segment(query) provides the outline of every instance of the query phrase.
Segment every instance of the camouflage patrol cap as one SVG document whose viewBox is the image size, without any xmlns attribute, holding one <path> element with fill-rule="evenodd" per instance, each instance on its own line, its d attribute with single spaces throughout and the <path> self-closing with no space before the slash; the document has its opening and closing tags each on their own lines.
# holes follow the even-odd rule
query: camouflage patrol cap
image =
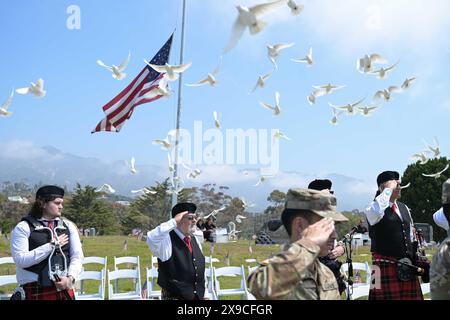
<svg viewBox="0 0 450 320">
<path fill-rule="evenodd" d="M 450 178 L 443 183 L 442 190 L 442 204 L 449 204 L 450 202 Z"/>
<path fill-rule="evenodd" d="M 336 210 L 336 197 L 333 195 L 327 192 L 310 189 L 289 189 L 286 196 L 285 209 L 309 210 L 323 217 L 332 219 L 336 222 L 345 222 L 349 220 L 342 214 Z"/>
</svg>

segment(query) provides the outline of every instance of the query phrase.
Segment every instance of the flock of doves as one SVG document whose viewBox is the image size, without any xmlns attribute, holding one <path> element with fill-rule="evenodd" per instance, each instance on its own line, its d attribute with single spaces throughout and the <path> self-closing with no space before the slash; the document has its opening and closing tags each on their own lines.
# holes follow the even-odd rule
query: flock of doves
<svg viewBox="0 0 450 320">
<path fill-rule="evenodd" d="M 292 0 L 280 0 L 266 3 L 258 4 L 251 7 L 237 6 L 238 16 L 232 28 L 231 36 L 223 52 L 225 54 L 236 46 L 247 28 L 252 36 L 260 33 L 268 24 L 260 18 L 264 15 L 287 5 L 293 15 L 298 15 L 304 10 L 304 6 Z M 336 125 L 340 114 L 354 115 L 358 113 L 368 116 L 380 107 L 376 103 L 383 99 L 386 103 L 392 100 L 392 94 L 402 92 L 410 88 L 415 77 L 408 78 L 399 86 L 392 85 L 375 93 L 372 99 L 372 104 L 363 107 L 364 98 L 356 102 L 338 106 L 329 103 L 332 113 L 331 124 Z M 144 59 L 145 63 L 151 68 L 164 75 L 159 82 L 158 86 L 146 94 L 145 98 L 152 98 L 157 96 L 170 97 L 172 91 L 168 83 L 175 81 L 179 78 L 179 74 L 185 71 L 191 66 L 192 62 L 180 65 L 153 65 Z M 387 67 L 378 67 L 389 62 L 379 54 L 371 53 L 357 59 L 356 68 L 361 73 L 375 76 L 379 79 L 386 79 L 400 61 Z M 271 75 L 278 69 L 277 60 L 283 50 L 292 47 L 294 43 L 267 45 L 268 57 L 274 67 L 272 71 L 266 74 L 259 76 L 255 85 L 249 94 L 259 88 L 263 88 Z M 313 86 L 314 90 L 307 97 L 307 101 L 310 105 L 314 105 L 319 97 L 331 94 L 337 90 L 346 87 L 329 83 L 324 85 Z M 124 71 L 128 65 L 131 57 L 130 51 L 124 61 L 118 66 L 114 65 L 108 66 L 102 61 L 97 59 L 97 64 L 111 72 L 113 78 L 120 81 L 127 76 Z M 159 145 L 168 152 L 168 165 L 170 174 L 174 172 L 174 165 L 171 160 L 169 152 L 174 145 L 177 130 L 171 130 L 165 139 L 155 139 L 152 144 Z M 414 154 L 411 159 L 424 165 L 429 159 L 427 154 L 431 153 L 435 158 L 440 157 L 440 150 L 438 141 L 435 136 L 433 145 L 426 144 L 426 150 L 420 153 Z M 29 87 L 22 88 L 15 90 L 19 95 L 32 94 L 38 98 L 42 98 L 46 95 L 43 79 L 38 79 L 36 83 L 32 83 Z M 192 87 L 197 87 L 209 84 L 215 88 L 222 61 L 221 55 L 218 66 L 204 78 L 195 83 L 186 85 Z M 275 104 L 273 105 L 260 101 L 261 106 L 272 111 L 274 116 L 279 116 L 282 111 L 280 104 L 280 93 L 275 91 Z M 303 58 L 291 59 L 294 63 L 302 63 L 309 67 L 315 64 L 312 47 Z M 167 193 L 177 193 L 183 189 L 183 181 L 179 176 L 171 180 L 172 187 Z M 7 100 L 0 108 L 0 116 L 7 117 L 12 114 L 8 109 L 12 102 L 14 89 Z M 188 170 L 187 177 L 194 179 L 201 174 L 201 170 L 189 167 L 184 163 L 180 163 Z M 104 184 L 96 190 L 100 192 L 113 193 L 116 191 L 108 184 Z M 448 163 L 442 171 L 432 174 L 422 174 L 424 176 L 438 179 L 449 167 Z M 131 190 L 135 194 L 141 194 L 156 193 L 156 191 L 146 188 L 138 190 Z M 126 163 L 132 174 L 136 174 L 135 161 L 133 156 L 130 164 Z M 221 129 L 221 123 L 215 110 L 213 114 L 215 127 Z M 273 138 L 278 139 L 282 138 L 291 140 L 278 129 Z M 272 176 L 262 175 L 259 181 L 253 186 L 258 186 Z M 245 199 L 241 199 L 246 207 Z"/>
</svg>

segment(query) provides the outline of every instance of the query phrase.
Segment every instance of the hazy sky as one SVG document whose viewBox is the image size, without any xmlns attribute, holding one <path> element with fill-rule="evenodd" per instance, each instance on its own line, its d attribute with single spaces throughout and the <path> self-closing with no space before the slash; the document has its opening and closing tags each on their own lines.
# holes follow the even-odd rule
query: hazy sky
<svg viewBox="0 0 450 320">
<path fill-rule="evenodd" d="M 285 173 L 295 171 L 318 176 L 333 173 L 343 174 L 371 181 L 383 170 L 397 170 L 402 172 L 411 161 L 410 156 L 425 149 L 422 139 L 432 142 L 434 136 L 438 137 L 444 155 L 448 157 L 450 106 L 450 2 L 445 0 L 409 1 L 316 0 L 299 2 L 306 7 L 300 15 L 294 17 L 286 5 L 263 18 L 269 25 L 259 34 L 251 37 L 247 30 L 235 49 L 224 56 L 216 88 L 206 86 L 195 88 L 183 86 L 181 127 L 193 131 L 194 121 L 202 121 L 203 131 L 214 127 L 213 110 L 219 112 L 223 133 L 227 129 L 281 129 L 292 141 L 280 140 L 280 170 Z M 122 90 L 144 66 L 142 58 L 151 59 L 176 28 L 170 63 L 178 64 L 181 32 L 181 0 L 79 0 L 75 2 L 59 0 L 0 1 L 0 34 L 4 48 L 0 52 L 0 100 L 5 101 L 12 89 L 26 86 L 40 78 L 44 79 L 47 96 L 42 99 L 15 94 L 10 110 L 14 114 L 8 118 L 0 118 L 0 147 L 12 149 L 16 146 L 24 146 L 25 155 L 35 147 L 50 145 L 69 153 L 111 161 L 135 158 L 137 167 L 141 164 L 166 165 L 166 152 L 151 144 L 153 139 L 162 138 L 175 126 L 178 83 L 172 83 L 173 96 L 138 107 L 119 133 L 90 132 L 104 116 L 101 107 Z M 184 75 L 184 83 L 192 83 L 202 79 L 216 67 L 237 15 L 236 4 L 251 5 L 262 1 L 248 1 L 187 0 L 185 62 L 192 61 L 192 66 Z M 380 108 L 370 117 L 341 115 L 337 126 L 330 125 L 331 111 L 328 102 L 339 106 L 366 98 L 364 105 L 370 104 L 376 91 L 392 85 L 400 86 L 407 77 L 418 77 L 407 92 L 394 94 L 392 102 L 379 102 Z M 385 81 L 356 71 L 356 60 L 363 55 L 377 52 L 389 60 L 389 65 L 401 61 Z M 259 89 L 249 96 L 258 76 L 272 71 L 272 65 L 267 56 L 266 44 L 295 42 L 294 46 L 282 52 L 278 60 L 279 69 L 275 71 L 264 89 Z M 112 78 L 110 73 L 96 64 L 98 58 L 109 64 L 120 64 L 130 49 L 132 56 L 124 80 L 118 81 Z M 240 169 L 259 167 L 247 164 L 239 166 L 231 165 L 220 170 L 207 169 L 202 179 L 213 180 L 233 179 Z M 313 90 L 312 86 L 330 83 L 347 86 L 333 94 L 318 98 L 314 107 L 307 104 L 306 97 Z M 282 114 L 277 118 L 259 105 L 260 101 L 274 104 L 274 91 L 280 91 Z M 80 8 L 80 29 L 68 29 L 67 21 L 74 17 L 66 11 L 71 4 Z M 315 64 L 310 69 L 289 59 L 303 57 L 312 46 Z"/>
</svg>

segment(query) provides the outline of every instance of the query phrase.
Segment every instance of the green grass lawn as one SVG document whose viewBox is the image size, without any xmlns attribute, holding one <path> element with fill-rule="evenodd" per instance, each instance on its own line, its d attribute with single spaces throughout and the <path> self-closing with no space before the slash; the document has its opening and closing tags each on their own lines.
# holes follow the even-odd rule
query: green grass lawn
<svg viewBox="0 0 450 320">
<path fill-rule="evenodd" d="M 150 268 L 151 264 L 151 253 L 145 241 L 140 241 L 135 238 L 124 236 L 102 236 L 98 237 L 82 237 L 83 245 L 83 249 L 85 257 L 91 256 L 108 257 L 108 270 L 114 270 L 114 257 L 127 256 L 140 256 L 142 285 L 145 281 L 146 273 L 146 268 Z M 228 253 L 231 266 L 238 266 L 243 265 L 247 274 L 247 266 L 254 266 L 256 263 L 248 263 L 244 260 L 248 258 L 253 258 L 259 261 L 263 260 L 280 251 L 280 245 L 255 245 L 253 241 L 243 240 L 238 241 L 224 244 L 215 244 L 214 248 L 213 257 L 217 258 L 221 261 L 214 264 L 215 268 L 225 266 L 225 258 Z M 366 262 L 371 263 L 370 247 L 360 247 L 353 251 L 352 258 L 353 262 Z M 239 279 L 227 277 L 220 281 L 223 288 L 239 286 Z M 10 252 L 9 243 L 2 238 L 0 241 L 0 257 L 10 256 Z M 7 265 L 5 266 L 0 266 L 0 274 L 15 274 L 15 265 Z M 84 285 L 86 292 L 95 292 L 98 285 L 95 281 L 87 281 Z M 122 280 L 119 284 L 121 289 L 133 289 L 132 281 Z M 210 243 L 206 242 L 203 245 L 203 252 L 205 256 L 210 256 Z M 85 270 L 100 270 L 101 267 L 94 264 L 85 266 Z M 2 287 L 3 290 L 8 292 L 12 290 L 14 286 L 7 287 Z M 126 252 L 123 248 L 125 239 L 128 244 Z M 252 245 L 252 254 L 249 253 L 249 246 Z M 240 297 L 229 297 L 229 299 L 237 299 Z M 365 281 L 365 275 L 362 275 L 362 281 Z M 345 254 L 340 260 L 345 261 Z"/>
</svg>

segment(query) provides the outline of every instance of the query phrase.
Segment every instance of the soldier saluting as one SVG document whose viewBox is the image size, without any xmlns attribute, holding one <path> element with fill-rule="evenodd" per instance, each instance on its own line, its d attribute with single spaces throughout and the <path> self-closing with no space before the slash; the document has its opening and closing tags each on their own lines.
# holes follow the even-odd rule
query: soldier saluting
<svg viewBox="0 0 450 320">
<path fill-rule="evenodd" d="M 290 237 L 291 243 L 286 249 L 277 255 L 262 262 L 260 266 L 249 276 L 248 285 L 251 292 L 257 299 L 320 300 L 340 300 L 338 286 L 335 277 L 331 270 L 319 261 L 319 256 L 326 256 L 333 247 L 336 238 L 335 223 L 348 221 L 347 217 L 336 211 L 336 198 L 331 193 L 308 189 L 290 189 L 286 196 L 285 208 L 282 214 L 281 219 L 287 232 Z"/>
</svg>

